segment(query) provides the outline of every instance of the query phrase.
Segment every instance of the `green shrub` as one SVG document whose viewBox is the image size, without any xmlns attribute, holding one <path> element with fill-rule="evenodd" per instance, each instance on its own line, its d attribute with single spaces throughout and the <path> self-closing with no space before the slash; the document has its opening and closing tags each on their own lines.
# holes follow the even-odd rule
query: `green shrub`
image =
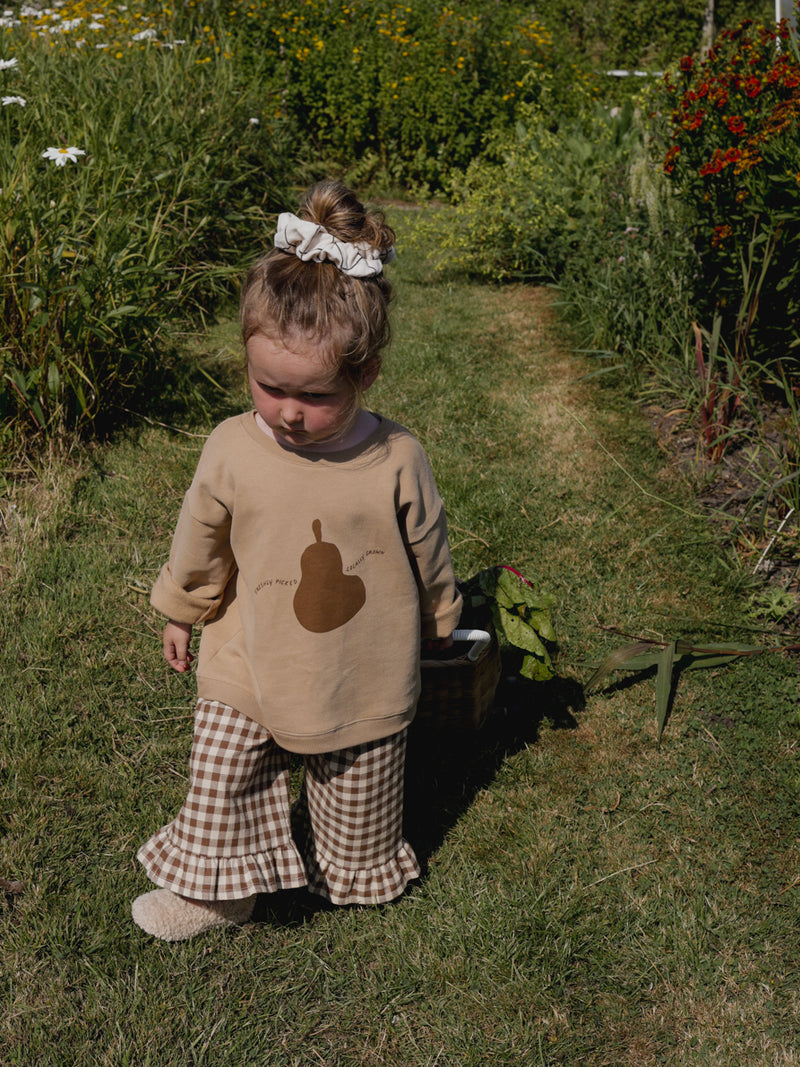
<svg viewBox="0 0 800 1067">
<path fill-rule="evenodd" d="M 503 164 L 475 163 L 456 190 L 458 201 L 452 225 L 440 236 L 444 263 L 500 279 L 513 277 L 550 281 L 558 286 L 573 334 L 583 348 L 607 362 L 602 367 L 622 368 L 629 383 L 640 386 L 646 366 L 651 383 L 673 390 L 684 386 L 693 273 L 697 264 L 682 203 L 672 196 L 667 179 L 650 161 L 644 108 L 629 99 L 621 108 L 604 109 L 584 99 L 584 108 L 554 129 L 549 111 L 528 109 L 528 124 L 518 123 L 516 141 L 506 145 Z"/>
<path fill-rule="evenodd" d="M 680 394 L 686 389 L 687 341 L 690 318 L 691 279 L 696 260 L 681 208 L 649 166 L 643 141 L 633 138 L 603 176 L 594 211 L 585 218 L 580 241 L 567 262 L 558 282 L 572 330 L 582 347 L 599 360 L 600 368 L 622 370 L 624 380 L 632 387 Z"/>
<path fill-rule="evenodd" d="M 541 103 L 522 105 L 514 131 L 497 137 L 490 150 L 500 161 L 478 160 L 450 184 L 455 210 L 438 237 L 442 265 L 499 279 L 518 278 L 556 280 L 584 240 L 588 228 L 606 224 L 597 217 L 602 205 L 602 191 L 613 161 L 624 161 L 630 131 L 632 110 L 630 104 L 615 116 L 592 104 L 588 92 L 574 90 L 572 117 L 563 112 L 558 123 L 546 93 Z"/>
<path fill-rule="evenodd" d="M 591 64 L 600 68 L 646 68 L 656 70 L 671 66 L 680 55 L 697 52 L 701 43 L 707 0 L 660 0 L 656 3 L 615 0 L 541 0 L 536 6 L 537 14 L 560 44 L 562 50 L 584 66 Z M 774 17 L 774 0 L 715 0 L 715 22 L 717 27 L 734 27 L 748 15 L 767 23 Z"/>
<path fill-rule="evenodd" d="M 284 204 L 286 158 L 267 122 L 257 90 L 238 83 L 234 68 L 206 47 L 189 44 L 168 50 L 144 38 L 147 47 L 121 50 L 60 47 L 55 57 L 47 38 L 16 37 L 13 64 L 0 71 L 3 92 L 26 101 L 6 104 L 0 115 L 0 321 L 4 337 L 0 349 L 0 414 L 8 430 L 47 433 L 92 423 L 100 430 L 125 409 L 146 406 L 163 386 L 168 340 L 181 325 L 212 314 L 257 243 L 266 212 Z"/>
<path fill-rule="evenodd" d="M 277 113 L 291 117 L 314 163 L 332 161 L 363 178 L 379 172 L 385 179 L 404 185 L 440 187 L 453 170 L 464 167 L 481 152 L 488 135 L 511 124 L 518 102 L 537 87 L 525 75 L 551 66 L 552 40 L 544 26 L 522 5 L 475 0 L 449 5 L 434 0 L 380 5 L 368 0 L 266 0 L 230 0 L 221 10 L 204 3 L 193 10 L 192 19 L 199 20 L 218 9 L 226 33 L 233 34 L 234 50 L 262 55 L 279 94 Z"/>
</svg>

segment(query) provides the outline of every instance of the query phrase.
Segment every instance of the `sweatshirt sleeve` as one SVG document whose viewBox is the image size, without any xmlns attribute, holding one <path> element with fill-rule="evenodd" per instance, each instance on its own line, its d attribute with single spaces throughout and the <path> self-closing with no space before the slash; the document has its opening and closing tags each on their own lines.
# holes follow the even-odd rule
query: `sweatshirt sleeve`
<svg viewBox="0 0 800 1067">
<path fill-rule="evenodd" d="M 184 499 L 172 543 L 169 560 L 162 568 L 151 593 L 151 603 L 160 612 L 173 621 L 194 624 L 213 618 L 219 607 L 226 588 L 236 570 L 230 542 L 231 516 L 204 452 L 191 486 Z"/>
<path fill-rule="evenodd" d="M 420 446 L 420 454 L 411 478 L 406 485 L 399 514 L 404 539 L 419 590 L 423 639 L 449 636 L 457 626 L 461 614 L 462 598 L 457 589 L 449 548 L 445 510 L 437 489 L 428 460 Z"/>
</svg>

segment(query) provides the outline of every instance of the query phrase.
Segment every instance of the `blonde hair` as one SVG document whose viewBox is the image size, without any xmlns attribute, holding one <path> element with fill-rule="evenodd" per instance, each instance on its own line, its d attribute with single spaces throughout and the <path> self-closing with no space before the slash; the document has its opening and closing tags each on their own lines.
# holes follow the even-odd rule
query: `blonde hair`
<svg viewBox="0 0 800 1067">
<path fill-rule="evenodd" d="M 391 286 L 383 273 L 367 278 L 357 278 L 344 274 L 331 262 L 302 261 L 291 251 L 273 248 L 255 263 L 245 278 L 240 302 L 240 326 L 245 344 L 255 333 L 286 341 L 300 337 L 318 342 L 333 366 L 349 381 L 358 397 L 363 372 L 367 366 L 375 366 L 390 338 L 389 309 Z M 299 217 L 322 226 L 331 234 L 342 241 L 368 244 L 384 255 L 393 247 L 395 235 L 380 212 L 366 209 L 350 189 L 338 182 L 322 181 L 308 191 L 298 212 Z"/>
</svg>

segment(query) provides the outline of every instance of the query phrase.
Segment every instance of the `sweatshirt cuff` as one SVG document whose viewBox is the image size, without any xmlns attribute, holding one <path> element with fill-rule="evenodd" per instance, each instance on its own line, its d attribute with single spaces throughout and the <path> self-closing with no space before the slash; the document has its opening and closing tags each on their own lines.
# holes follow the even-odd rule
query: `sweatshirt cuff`
<svg viewBox="0 0 800 1067">
<path fill-rule="evenodd" d="M 458 627 L 462 611 L 463 603 L 461 595 L 457 593 L 455 598 L 451 605 L 446 609 L 439 608 L 435 614 L 422 616 L 421 636 L 423 640 L 443 638 L 449 637 L 452 632 Z"/>
<path fill-rule="evenodd" d="M 169 564 L 164 564 L 151 592 L 150 603 L 155 609 L 172 621 L 193 625 L 206 621 L 216 615 L 222 599 L 222 594 L 210 596 L 203 590 L 187 591 L 174 581 L 169 568 Z"/>
</svg>

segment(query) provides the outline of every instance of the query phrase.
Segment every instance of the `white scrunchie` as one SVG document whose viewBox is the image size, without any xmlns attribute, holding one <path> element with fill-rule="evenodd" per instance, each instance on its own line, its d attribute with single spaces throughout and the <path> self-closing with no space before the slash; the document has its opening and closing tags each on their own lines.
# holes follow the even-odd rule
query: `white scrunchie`
<svg viewBox="0 0 800 1067">
<path fill-rule="evenodd" d="M 279 214 L 274 241 L 275 246 L 286 251 L 294 251 L 300 260 L 320 262 L 326 260 L 333 262 L 344 274 L 360 278 L 369 278 L 381 273 L 384 262 L 390 262 L 394 257 L 394 248 L 385 254 L 364 243 L 351 243 L 339 240 L 320 225 L 300 219 L 293 214 L 288 212 Z"/>
</svg>

